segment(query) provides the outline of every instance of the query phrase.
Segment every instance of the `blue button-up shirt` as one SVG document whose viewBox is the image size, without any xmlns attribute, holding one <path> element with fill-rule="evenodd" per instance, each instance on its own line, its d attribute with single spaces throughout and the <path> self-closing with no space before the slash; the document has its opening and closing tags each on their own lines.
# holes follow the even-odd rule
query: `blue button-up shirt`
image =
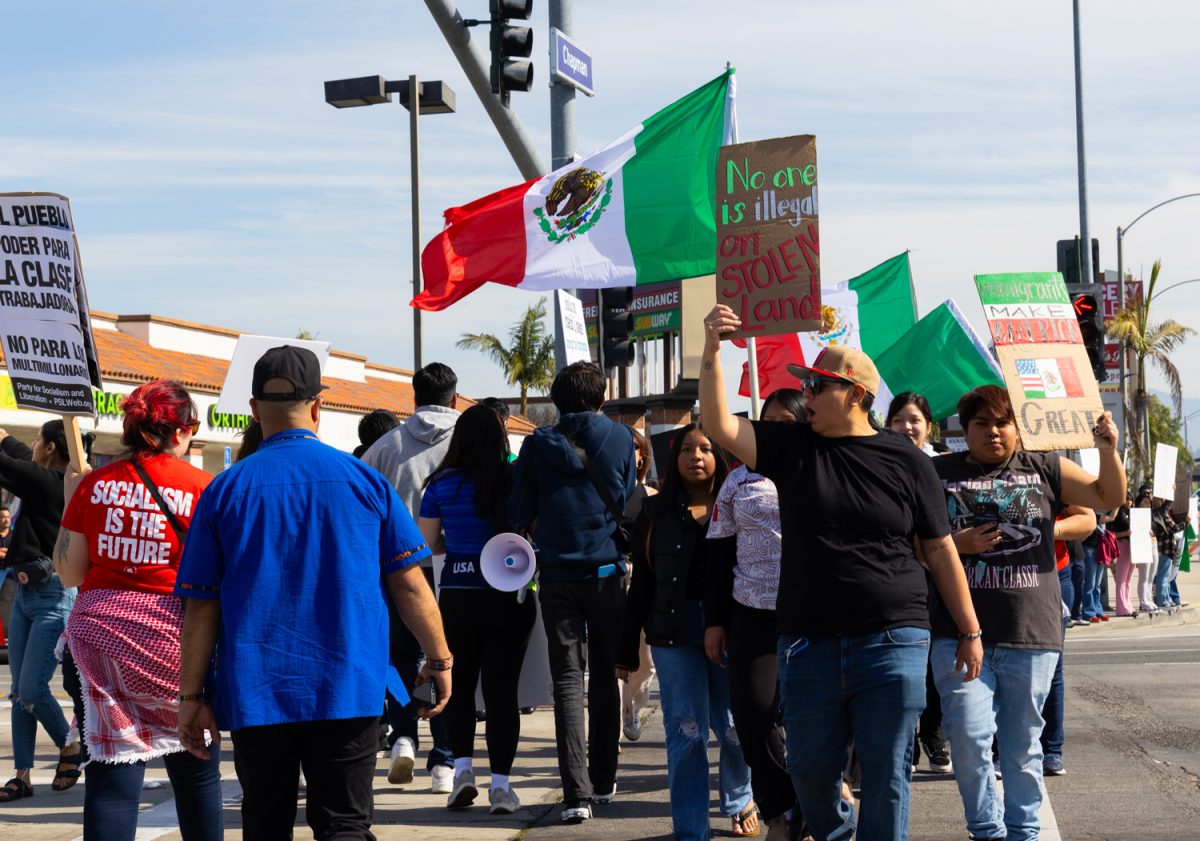
<svg viewBox="0 0 1200 841">
<path fill-rule="evenodd" d="M 383 476 L 350 456 L 324 444 L 306 430 L 288 430 L 268 437 L 255 454 L 216 477 L 200 498 L 188 534 L 176 584 L 176 595 L 198 599 L 220 599 L 221 619 L 216 654 L 214 710 L 222 729 L 378 715 L 382 704 L 388 656 L 388 621 L 381 576 L 416 563 L 430 554 L 408 511 Z"/>
</svg>

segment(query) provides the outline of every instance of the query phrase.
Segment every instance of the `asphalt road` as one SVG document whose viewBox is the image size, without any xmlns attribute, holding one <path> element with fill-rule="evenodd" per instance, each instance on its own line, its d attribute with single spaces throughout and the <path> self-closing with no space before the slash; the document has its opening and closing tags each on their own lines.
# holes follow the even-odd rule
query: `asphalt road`
<svg viewBox="0 0 1200 841">
<path fill-rule="evenodd" d="M 1200 639 L 1200 625 L 1163 626 L 1114 622 L 1100 634 L 1089 628 L 1071 632 L 1067 647 L 1067 776 L 1047 779 L 1049 805 L 1044 841 L 1142 841 L 1195 841 L 1200 838 Z M 532 841 L 671 838 L 661 719 L 651 707 L 641 741 L 624 745 L 617 802 L 596 808 L 596 819 L 571 828 L 560 824 L 551 710 L 543 709 L 523 719 L 523 742 L 512 780 L 527 807 L 507 820 L 492 818 L 482 809 L 449 813 L 441 796 L 429 794 L 424 774 L 407 791 L 386 785 L 386 759 L 379 760 L 375 835 L 382 841 L 393 839 L 521 839 Z M 77 841 L 83 786 L 63 794 L 52 794 L 47 785 L 53 764 L 49 742 L 39 733 L 36 798 L 0 808 L 0 837 L 8 841 Z M 914 780 L 910 836 L 915 841 L 964 841 L 966 833 L 953 777 L 919 772 Z M 144 792 L 143 837 L 178 840 L 169 784 Z M 238 788 L 229 757 L 223 765 L 227 802 L 227 839 L 241 838 L 237 809 Z M 0 773 L 10 770 L 11 735 L 7 712 L 0 715 Z M 728 837 L 729 821 L 713 816 L 714 837 Z M 163 780 L 161 763 L 152 763 L 147 779 Z M 8 692 L 8 670 L 0 667 L 0 692 Z M 297 838 L 312 837 L 301 822 Z"/>
</svg>

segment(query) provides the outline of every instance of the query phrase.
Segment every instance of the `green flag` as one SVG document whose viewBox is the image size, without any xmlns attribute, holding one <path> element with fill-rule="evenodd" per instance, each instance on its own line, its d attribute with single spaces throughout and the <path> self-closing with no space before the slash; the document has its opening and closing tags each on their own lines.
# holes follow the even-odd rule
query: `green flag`
<svg viewBox="0 0 1200 841">
<path fill-rule="evenodd" d="M 1179 572 L 1190 572 L 1190 558 L 1191 546 L 1196 541 L 1197 534 L 1190 520 L 1186 529 L 1181 553 L 1179 561 Z"/>
<path fill-rule="evenodd" d="M 1000 371 L 992 356 L 951 299 L 945 302 L 922 318 L 889 347 L 874 359 L 881 377 L 895 395 L 909 390 L 922 394 L 929 402 L 935 422 L 953 414 L 962 395 L 976 387 L 989 384 L 1005 386 Z"/>
</svg>

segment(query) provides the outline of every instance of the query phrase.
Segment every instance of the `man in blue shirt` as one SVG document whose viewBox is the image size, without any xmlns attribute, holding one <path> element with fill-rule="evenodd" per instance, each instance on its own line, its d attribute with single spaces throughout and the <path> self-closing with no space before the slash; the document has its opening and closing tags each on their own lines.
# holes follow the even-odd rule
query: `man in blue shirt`
<svg viewBox="0 0 1200 841">
<path fill-rule="evenodd" d="M 433 681 L 437 702 L 421 712 L 426 717 L 439 713 L 450 696 L 452 658 L 445 641 L 437 606 L 418 563 L 430 553 L 402 502 L 384 478 L 355 459 L 321 443 L 316 435 L 321 410 L 319 364 L 309 350 L 287 346 L 270 350 L 254 366 L 251 407 L 265 434 L 258 452 L 216 477 L 201 497 L 192 520 L 175 590 L 188 601 L 182 635 L 179 726 L 182 743 L 196 756 L 206 756 L 205 730 L 216 744 L 219 729 L 231 730 L 236 770 L 243 789 L 244 838 L 290 838 L 297 810 L 299 772 L 302 768 L 308 783 L 306 815 L 316 837 L 372 839 L 373 776 L 388 651 L 388 621 L 382 586 L 385 581 L 399 613 L 430 656 L 417 682 Z M 215 650 L 215 670 L 205 683 Z"/>
</svg>

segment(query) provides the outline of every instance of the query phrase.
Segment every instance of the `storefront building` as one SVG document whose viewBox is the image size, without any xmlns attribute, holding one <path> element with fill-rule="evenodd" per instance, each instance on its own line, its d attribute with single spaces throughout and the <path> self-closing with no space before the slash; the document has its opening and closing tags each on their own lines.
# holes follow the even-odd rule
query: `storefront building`
<svg viewBox="0 0 1200 841">
<path fill-rule="evenodd" d="M 120 399 L 143 383 L 161 379 L 176 380 L 188 390 L 199 411 L 201 426 L 188 457 L 193 464 L 213 474 L 220 472 L 236 455 L 249 414 L 217 413 L 216 404 L 239 334 L 234 330 L 152 315 L 117 315 L 92 310 L 92 323 L 104 389 L 95 392 L 98 420 L 81 419 L 81 429 L 96 433 L 92 462 L 98 466 L 123 453 Z M 350 453 L 359 443 L 357 428 L 361 416 L 377 408 L 388 409 L 403 421 L 414 412 L 411 371 L 372 363 L 366 357 L 331 349 L 322 380 L 330 387 L 324 393 L 319 435 L 324 442 Z M 58 415 L 15 408 L 6 369 L 0 366 L 0 428 L 29 443 L 42 425 Z M 522 418 L 511 418 L 508 427 L 514 450 L 535 427 Z M 460 410 L 475 402 L 460 395 Z"/>
</svg>

